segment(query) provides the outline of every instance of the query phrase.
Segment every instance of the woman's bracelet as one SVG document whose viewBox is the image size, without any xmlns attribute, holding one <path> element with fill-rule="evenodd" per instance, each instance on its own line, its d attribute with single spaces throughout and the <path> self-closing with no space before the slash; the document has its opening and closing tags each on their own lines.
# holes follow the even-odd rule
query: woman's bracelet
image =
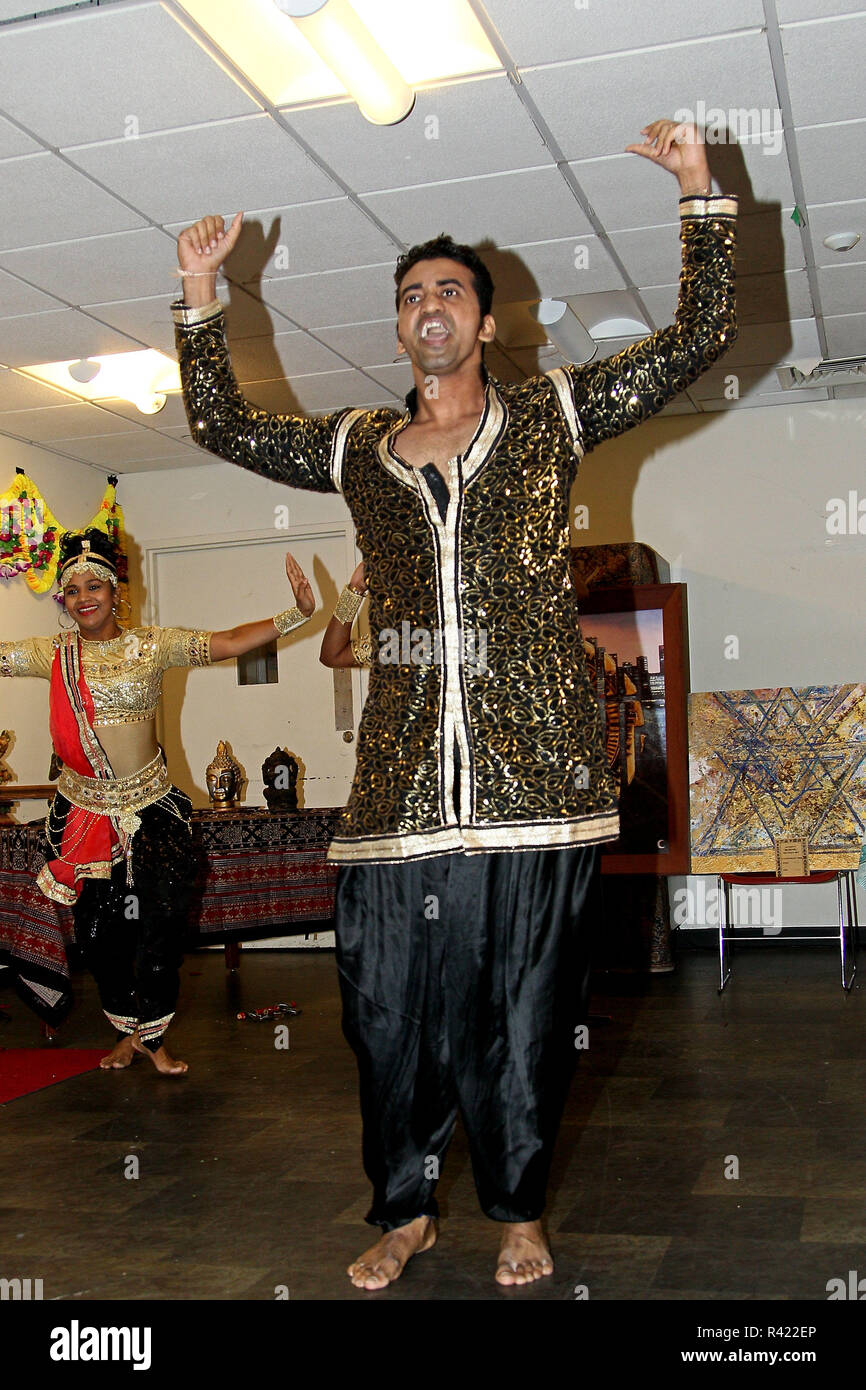
<svg viewBox="0 0 866 1390">
<path fill-rule="evenodd" d="M 272 620 L 279 633 L 284 636 L 303 623 L 307 621 L 310 615 L 304 615 L 298 607 L 293 607 L 274 616 Z"/>
<path fill-rule="evenodd" d="M 347 583 L 342 590 L 333 615 L 340 623 L 352 625 L 367 595 L 359 593 Z"/>
</svg>

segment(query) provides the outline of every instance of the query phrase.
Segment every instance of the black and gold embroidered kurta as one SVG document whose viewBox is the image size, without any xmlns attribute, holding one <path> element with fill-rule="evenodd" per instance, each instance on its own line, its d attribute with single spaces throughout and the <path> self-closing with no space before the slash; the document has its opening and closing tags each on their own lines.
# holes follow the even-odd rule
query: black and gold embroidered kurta
<svg viewBox="0 0 866 1390">
<path fill-rule="evenodd" d="M 318 419 L 276 415 L 248 404 L 233 377 L 218 303 L 197 311 L 175 306 L 176 336 L 191 436 L 211 452 L 276 481 L 316 491 L 340 491 L 350 508 L 365 566 L 374 649 L 368 697 L 360 724 L 354 785 L 328 857 L 334 861 L 401 861 L 453 851 L 533 850 L 602 842 L 618 835 L 617 791 L 607 769 L 601 719 L 584 657 L 569 563 L 569 496 L 582 454 L 656 413 L 719 358 L 735 339 L 734 276 L 736 199 L 681 199 L 683 268 L 675 323 L 598 365 L 567 366 L 515 386 L 488 380 L 483 418 L 465 454 L 449 462 L 449 497 L 443 518 L 423 471 L 407 466 L 399 456 L 399 432 L 411 417 L 389 409 L 347 410 Z"/>
</svg>

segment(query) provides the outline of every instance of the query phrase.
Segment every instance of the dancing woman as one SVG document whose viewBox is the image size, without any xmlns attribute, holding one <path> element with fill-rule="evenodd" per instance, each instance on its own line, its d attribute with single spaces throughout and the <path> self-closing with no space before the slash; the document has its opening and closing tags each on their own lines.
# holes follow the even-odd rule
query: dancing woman
<svg viewBox="0 0 866 1390">
<path fill-rule="evenodd" d="M 176 1007 L 181 947 L 194 868 L 188 797 L 171 783 L 155 730 L 163 673 L 167 668 L 202 666 L 238 656 L 307 622 L 315 607 L 311 587 L 293 557 L 286 555 L 286 570 L 297 605 L 273 617 L 218 632 L 154 627 L 122 628 L 116 620 L 117 550 L 105 533 L 94 529 L 63 536 L 57 579 L 72 626 L 55 636 L 0 643 L 0 676 L 38 676 L 50 680 L 50 733 L 62 769 L 45 828 L 52 855 L 37 878 L 45 896 L 72 908 L 76 941 L 97 983 L 103 1010 L 117 1033 L 116 1045 L 100 1064 L 103 1069 L 127 1068 L 138 1052 L 149 1055 L 160 1074 L 181 1076 L 189 1067 L 169 1055 L 163 1039 Z"/>
</svg>

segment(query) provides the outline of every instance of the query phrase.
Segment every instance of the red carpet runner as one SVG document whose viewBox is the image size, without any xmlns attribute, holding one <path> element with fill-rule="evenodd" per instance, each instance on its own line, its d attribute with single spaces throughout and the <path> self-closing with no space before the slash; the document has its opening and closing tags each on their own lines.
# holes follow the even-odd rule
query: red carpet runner
<svg viewBox="0 0 866 1390">
<path fill-rule="evenodd" d="M 0 1049 L 0 1105 L 15 1099 L 95 1068 L 107 1049 L 74 1049 L 52 1050 L 48 1048 L 34 1049 Z"/>
</svg>

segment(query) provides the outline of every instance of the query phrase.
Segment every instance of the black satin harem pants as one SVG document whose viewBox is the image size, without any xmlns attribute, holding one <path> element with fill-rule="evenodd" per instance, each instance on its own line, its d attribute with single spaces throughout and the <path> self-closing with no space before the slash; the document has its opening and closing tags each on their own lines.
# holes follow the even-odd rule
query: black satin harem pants
<svg viewBox="0 0 866 1390">
<path fill-rule="evenodd" d="M 163 1036 L 174 1015 L 179 991 L 179 970 L 196 865 L 189 826 L 191 803 L 184 793 L 173 787 L 170 796 L 140 811 L 141 825 L 132 839 L 133 885 L 127 883 L 127 865 L 122 861 L 114 866 L 109 880 L 85 879 L 73 911 L 76 943 L 97 984 L 101 1005 L 118 1038 L 138 1033 L 141 1043 L 153 1053 L 163 1045 Z M 65 807 L 65 800 L 58 796 L 55 800 Z"/>
<path fill-rule="evenodd" d="M 582 848 L 473 855 L 453 853 L 414 863 L 346 865 L 339 869 L 336 898 L 336 950 L 343 1006 L 343 1030 L 358 1060 L 363 1128 L 363 1162 L 374 1191 L 368 1222 L 389 1231 L 422 1215 L 439 1215 L 434 1192 L 459 1110 L 467 1135 L 481 1209 L 496 1221 L 538 1220 L 543 1210 L 552 1152 L 576 1053 L 576 1029 L 587 1015 L 592 944 L 599 913 L 599 849 Z"/>
</svg>

